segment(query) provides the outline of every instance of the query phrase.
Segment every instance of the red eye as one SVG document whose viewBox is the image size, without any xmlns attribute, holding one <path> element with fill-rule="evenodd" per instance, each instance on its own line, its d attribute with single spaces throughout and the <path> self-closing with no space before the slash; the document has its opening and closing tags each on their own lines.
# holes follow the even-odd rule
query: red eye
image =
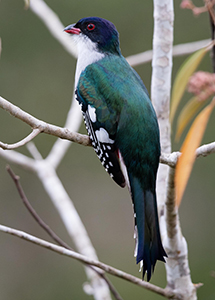
<svg viewBox="0 0 215 300">
<path fill-rule="evenodd" d="M 95 25 L 92 23 L 91 23 L 87 25 L 87 29 L 90 31 L 94 30 L 95 29 Z"/>
</svg>

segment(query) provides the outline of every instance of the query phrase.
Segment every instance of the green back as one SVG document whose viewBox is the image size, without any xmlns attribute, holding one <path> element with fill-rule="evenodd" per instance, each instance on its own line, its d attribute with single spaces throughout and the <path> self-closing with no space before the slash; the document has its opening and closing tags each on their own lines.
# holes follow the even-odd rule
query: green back
<svg viewBox="0 0 215 300">
<path fill-rule="evenodd" d="M 115 144 L 120 151 L 128 171 L 139 178 L 142 178 L 142 184 L 144 188 L 154 189 L 155 179 L 160 155 L 159 132 L 156 116 L 147 91 L 142 81 L 139 76 L 130 66 L 124 58 L 120 55 L 114 55 L 110 54 L 101 60 L 95 63 L 90 65 L 82 72 L 77 89 L 86 104 L 90 104 L 91 106 L 96 108 L 97 126 L 105 128 L 108 132 L 111 138 L 115 140 Z"/>
</svg>

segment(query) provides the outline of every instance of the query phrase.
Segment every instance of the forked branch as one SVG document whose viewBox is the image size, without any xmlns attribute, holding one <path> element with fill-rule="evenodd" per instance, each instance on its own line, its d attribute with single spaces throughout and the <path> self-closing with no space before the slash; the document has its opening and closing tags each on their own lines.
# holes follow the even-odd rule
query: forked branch
<svg viewBox="0 0 215 300">
<path fill-rule="evenodd" d="M 7 170 L 14 182 L 18 192 L 23 202 L 23 203 L 29 212 L 36 221 L 48 234 L 57 244 L 63 247 L 72 251 L 74 251 L 71 247 L 60 238 L 43 220 L 37 213 L 28 200 L 28 199 L 20 183 L 20 177 L 16 175 L 10 167 L 11 166 L 7 166 L 6 168 Z M 97 269 L 92 266 L 87 266 L 90 268 L 95 272 L 102 278 L 105 280 L 109 288 L 116 300 L 123 300 L 113 285 L 105 275 L 104 272 Z"/>
<path fill-rule="evenodd" d="M 5 149 L 14 149 L 24 145 L 32 140 L 40 133 L 44 133 L 55 136 L 59 138 L 69 140 L 85 146 L 91 146 L 90 138 L 86 135 L 81 134 L 74 132 L 72 132 L 66 128 L 64 128 L 44 122 L 44 121 L 40 120 L 21 109 L 15 105 L 11 103 L 2 97 L 0 97 L 0 107 L 12 115 L 21 120 L 33 128 L 33 132 L 25 138 L 19 142 L 10 145 L 0 142 L 0 148 Z M 175 167 L 179 156 L 180 156 L 180 152 L 174 152 L 170 154 L 161 153 L 160 162 L 163 164 L 169 165 L 171 167 Z M 215 152 L 215 142 L 199 147 L 196 151 L 196 157 L 205 156 Z"/>
<path fill-rule="evenodd" d="M 46 241 L 31 235 L 25 232 L 18 230 L 2 225 L 0 225 L 0 231 L 10 234 L 35 244 L 53 251 L 59 254 L 70 257 L 83 263 L 97 267 L 110 274 L 130 282 L 134 284 L 156 293 L 168 299 L 174 299 L 178 300 L 182 299 L 180 294 L 176 294 L 170 291 L 156 286 L 150 283 L 144 281 L 134 276 L 115 268 L 96 260 L 92 259 L 73 251 L 69 250 L 65 248 Z"/>
</svg>

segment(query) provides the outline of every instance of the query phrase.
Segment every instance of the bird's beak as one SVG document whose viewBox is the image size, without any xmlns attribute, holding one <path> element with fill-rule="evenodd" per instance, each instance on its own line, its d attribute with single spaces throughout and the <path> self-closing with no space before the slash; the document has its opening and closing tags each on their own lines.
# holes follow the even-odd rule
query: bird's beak
<svg viewBox="0 0 215 300">
<path fill-rule="evenodd" d="M 78 28 L 73 27 L 76 25 L 74 24 L 72 24 L 70 25 L 65 28 L 64 27 L 64 31 L 70 34 L 75 34 L 79 35 L 81 32 L 82 31 Z"/>
</svg>

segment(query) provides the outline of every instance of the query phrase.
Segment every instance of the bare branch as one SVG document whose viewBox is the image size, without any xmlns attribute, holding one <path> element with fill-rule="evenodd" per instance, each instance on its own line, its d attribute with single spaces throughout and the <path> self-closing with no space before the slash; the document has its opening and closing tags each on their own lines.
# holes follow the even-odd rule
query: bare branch
<svg viewBox="0 0 215 300">
<path fill-rule="evenodd" d="M 18 148 L 26 144 L 36 137 L 40 132 L 41 134 L 41 129 L 37 128 L 35 129 L 33 129 L 33 130 L 27 137 L 20 141 L 16 143 L 12 144 L 8 144 L 1 142 L 0 143 L 0 147 L 5 150 L 10 150 Z"/>
<path fill-rule="evenodd" d="M 174 168 L 176 165 L 178 159 L 181 154 L 180 152 L 173 152 L 170 154 L 161 154 L 160 159 L 160 163 L 165 164 L 169 166 Z M 214 142 L 207 144 L 203 145 L 198 148 L 197 147 L 196 153 L 196 157 L 205 157 L 213 153 L 215 153 L 215 142 Z"/>
<path fill-rule="evenodd" d="M 174 183 L 175 169 L 173 168 L 169 168 L 168 183 L 167 192 L 166 211 L 166 216 L 167 230 L 167 234 L 169 238 L 169 239 L 173 239 L 176 235 L 176 228 L 178 220 L 177 221 L 178 214 L 177 209 L 175 203 L 175 187 Z"/>
<path fill-rule="evenodd" d="M 151 98 L 157 115 L 160 133 L 161 152 L 169 154 L 171 150 L 170 129 L 169 116 L 170 90 L 171 86 L 172 60 L 173 29 L 174 14 L 173 5 L 173 0 L 154 0 L 154 23 L 153 46 L 152 74 L 151 87 Z M 165 232 L 166 224 L 162 213 L 165 209 L 166 191 L 166 184 L 168 171 L 168 167 L 165 165 L 160 165 L 158 170 L 157 181 L 157 194 L 158 210 L 160 218 L 161 237 Z"/>
<path fill-rule="evenodd" d="M 29 125 L 33 128 L 33 132 L 24 139 L 16 144 L 8 145 L 0 142 L 0 147 L 4 149 L 14 149 L 15 147 L 19 147 L 23 145 L 27 142 L 31 140 L 41 132 L 56 136 L 60 138 L 75 142 L 81 144 L 85 146 L 91 146 L 90 140 L 88 136 L 77 133 L 72 132 L 65 128 L 63 128 L 47 123 L 36 118 L 22 110 L 8 101 L 1 97 L 0 98 L 0 107 L 7 111 L 7 112 L 23 121 Z M 171 167 L 175 167 L 179 156 L 181 152 L 174 152 L 170 154 L 162 154 L 159 161 L 163 164 L 169 165 Z M 206 156 L 212 153 L 215 153 L 215 142 L 205 145 L 200 146 L 196 151 L 197 157 Z"/>
<path fill-rule="evenodd" d="M 27 139 L 32 139 L 33 133 L 37 131 L 54 135 L 58 137 L 79 143 L 87 146 L 91 146 L 90 139 L 86 136 L 81 135 L 68 131 L 77 131 L 66 126 L 69 129 L 62 128 L 49 124 L 37 119 L 21 110 L 17 107 L 11 104 L 14 111 L 12 114 L 25 122 L 33 128 L 33 132 L 28 137 L 17 143 L 9 146 L 7 149 L 11 149 L 23 145 Z M 46 160 L 37 162 L 42 158 L 34 154 L 35 161 L 13 151 L 3 151 L 0 148 L 0 155 L 8 159 L 32 170 L 37 173 L 37 174 L 42 181 L 47 173 L 54 177 L 56 177 L 55 182 L 59 181 L 54 171 L 62 158 L 66 150 L 62 151 L 59 160 L 55 160 L 57 154 L 63 142 L 68 145 L 71 144 L 66 141 L 58 140 Z M 59 19 L 42 0 L 31 0 L 30 6 L 32 11 L 34 11 L 43 21 L 49 29 L 50 31 L 66 49 L 72 55 L 76 56 L 76 52 L 73 48 L 72 41 L 68 38 L 62 32 L 64 26 L 60 23 Z M 161 162 L 170 166 L 174 167 L 180 154 L 179 152 L 174 152 L 174 153 L 161 156 Z M 197 156 L 204 156 L 209 154 L 215 152 L 215 145 L 201 149 L 197 149 Z M 178 45 L 178 55 L 188 54 L 194 51 L 188 52 L 185 47 L 179 48 L 183 45 Z M 179 299 L 180 297 L 170 292 L 164 297 Z M 174 169 L 170 169 L 170 183 L 173 178 Z M 148 56 L 152 55 L 151 50 L 144 53 L 145 57 Z M 136 57 L 136 65 L 141 61 L 140 57 Z M 46 186 L 48 191 L 49 183 L 44 181 L 44 186 Z M 54 188 L 54 192 L 49 192 L 50 195 L 56 191 Z M 0 97 L 0 103 L 2 99 L 6 101 L 6 100 Z M 159 86 L 159 81 L 155 83 Z M 118 270 L 120 273 L 127 274 Z M 193 50 L 194 46 L 195 45 L 191 45 Z M 173 213 L 172 209 L 169 213 Z M 62 195 L 67 193 L 60 193 Z M 167 149 L 163 149 L 164 152 Z M 103 265 L 109 267 L 108 265 Z M 67 198 L 69 198 L 67 194 Z"/>
<path fill-rule="evenodd" d="M 20 231 L 0 224 L 0 231 L 13 235 L 30 242 L 35 244 L 53 251 L 59 254 L 67 256 L 89 265 L 92 265 L 101 269 L 108 273 L 142 287 L 158 294 L 169 299 L 182 299 L 179 294 L 176 295 L 168 290 L 161 288 L 147 282 L 143 281 L 140 279 L 127 273 L 122 271 L 103 263 L 87 257 L 76 252 L 72 251 L 60 246 L 53 244 L 41 239 L 26 233 L 27 232 Z"/>
<path fill-rule="evenodd" d="M 41 154 L 38 150 L 34 142 L 30 141 L 32 142 L 29 142 L 26 146 L 29 152 L 35 160 L 43 160 L 43 158 Z"/>
<path fill-rule="evenodd" d="M 36 168 L 35 165 L 35 161 L 32 159 L 16 151 L 12 150 L 4 150 L 0 148 L 0 156 L 5 159 L 9 162 L 13 163 L 27 170 L 35 172 Z"/>
<path fill-rule="evenodd" d="M 164 244 L 167 251 L 168 257 L 166 266 L 167 272 L 167 287 L 172 288 L 176 293 L 178 289 L 184 295 L 183 299 L 197 299 L 196 294 L 196 289 L 202 285 L 200 284 L 194 285 L 191 280 L 190 274 L 189 263 L 188 265 L 187 243 L 181 232 L 180 222 L 179 218 L 178 209 L 175 203 L 175 187 L 174 183 L 175 169 L 173 168 L 169 168 L 168 183 L 167 191 L 166 210 L 166 216 L 167 236 L 164 240 Z M 176 281 L 180 279 L 183 281 L 183 289 L 178 287 Z"/>
<path fill-rule="evenodd" d="M 66 243 L 48 226 L 37 213 L 28 200 L 22 187 L 20 183 L 20 177 L 16 175 L 15 174 L 10 167 L 11 166 L 7 166 L 7 170 L 13 180 L 15 184 L 19 194 L 25 206 L 30 213 L 36 221 L 48 234 L 57 244 L 67 249 L 74 251 L 70 246 Z M 89 265 L 89 267 L 105 280 L 109 287 L 116 300 L 123 300 L 112 284 L 106 277 L 103 272 L 98 270 L 92 266 Z"/>
<path fill-rule="evenodd" d="M 30 8 L 42 21 L 46 25 L 50 32 L 59 42 L 72 56 L 77 57 L 77 53 L 76 46 L 70 38 L 62 33 L 64 26 L 60 21 L 58 17 L 48 6 L 43 0 L 30 0 Z M 205 46 L 210 40 L 205 40 L 177 45 L 173 47 L 173 56 L 177 56 L 189 54 L 194 52 Z M 130 65 L 134 66 L 152 61 L 152 50 L 149 50 L 135 55 L 132 55 L 126 58 Z"/>
<path fill-rule="evenodd" d="M 11 103 L 2 97 L 0 97 L 0 107 L 11 114 L 13 116 L 21 120 L 32 127 L 33 129 L 37 129 L 44 133 L 59 137 L 60 138 L 69 140 L 86 146 L 91 144 L 90 140 L 88 136 L 77 133 L 74 133 L 65 128 L 61 128 L 61 127 L 49 124 L 34 117 L 28 113 L 24 111 L 15 105 Z"/>
<path fill-rule="evenodd" d="M 48 234 L 53 240 L 63 247 L 68 249 L 73 250 L 73 249 L 57 236 L 53 230 L 43 221 L 31 205 L 27 198 L 19 181 L 20 177 L 16 175 L 15 174 L 10 167 L 10 166 L 5 167 L 13 180 L 15 184 L 19 194 L 23 202 L 23 203 L 32 216 L 36 221 Z"/>
<path fill-rule="evenodd" d="M 169 154 L 163 153 L 161 154 L 160 159 L 160 163 L 165 164 L 169 166 L 174 168 L 176 165 L 178 158 L 179 157 L 181 153 L 179 152 L 173 152 Z"/>
<path fill-rule="evenodd" d="M 111 281 L 106 277 L 104 272 L 100 270 L 100 272 L 98 271 L 99 270 L 94 268 L 100 276 L 101 277 L 104 279 L 108 286 L 112 294 L 115 298 L 117 300 L 123 300 L 122 298 L 116 289 L 113 285 Z M 93 268 L 92 265 L 91 267 Z"/>
<path fill-rule="evenodd" d="M 62 207 L 59 212 L 69 233 L 75 242 L 80 251 L 90 257 L 97 259 L 97 256 L 84 227 L 71 201 L 59 181 L 55 172 L 52 172 L 52 167 L 56 169 L 66 151 L 71 143 L 67 140 L 62 140 L 58 139 L 55 144 L 46 160 L 43 160 L 39 152 L 35 153 L 35 149 L 29 148 L 35 159 L 35 161 L 25 156 L 14 151 L 4 151 L 0 148 L 0 155 L 6 159 L 23 167 L 36 173 L 44 185 L 47 192 L 51 190 L 51 182 L 55 181 L 55 189 L 53 189 L 61 194 L 58 197 Z M 59 19 L 55 13 L 41 0 L 31 0 L 31 9 L 41 18 L 52 33 L 70 54 L 76 57 L 76 47 L 70 38 L 62 32 L 64 27 L 60 22 Z M 111 299 L 108 288 L 109 287 L 116 299 L 121 300 L 121 298 L 113 288 L 108 279 L 104 277 L 102 281 L 92 270 L 85 268 L 86 273 L 89 280 L 93 295 L 95 300 L 104 299 Z M 67 130 L 63 129 L 63 135 L 67 136 L 70 133 L 68 129 L 72 131 L 78 131 L 82 119 L 80 112 L 76 107 L 78 107 L 76 101 L 73 101 L 71 108 L 68 114 L 68 118 L 66 124 Z M 50 129 L 55 129 L 57 137 L 64 138 L 58 135 L 60 131 L 62 134 L 62 129 L 51 125 Z M 49 193 L 52 200 L 57 208 L 58 207 L 56 198 L 53 193 Z M 85 137 L 75 133 L 75 138 L 80 139 L 81 144 Z M 91 144 L 89 139 L 86 135 L 84 144 Z M 47 125 L 45 123 L 41 124 L 40 120 L 39 120 L 43 132 L 43 125 Z M 69 219 L 69 215 L 72 220 L 70 223 Z M 47 178 L 47 173 L 51 176 Z M 36 124 L 35 128 L 39 128 Z"/>
<path fill-rule="evenodd" d="M 47 161 L 56 169 L 60 163 L 70 145 L 71 145 L 71 141 L 59 139 L 57 139 L 57 140 L 53 146 L 49 154 L 46 158 Z M 78 132 L 80 126 L 82 122 L 82 114 L 79 106 L 77 101 L 76 101 L 74 95 L 73 97 L 73 101 L 72 101 L 70 109 L 67 115 L 67 119 L 65 123 L 65 128 L 66 128 L 73 132 Z"/>
<path fill-rule="evenodd" d="M 49 30 L 50 32 L 58 41 L 64 48 L 70 54 L 75 57 L 77 57 L 77 51 L 76 46 L 72 39 L 67 36 L 63 31 L 64 27 L 65 27 L 61 22 L 59 18 L 48 6 L 43 0 L 31 0 L 29 6 L 32 11 L 41 19 Z"/>
<path fill-rule="evenodd" d="M 209 155 L 210 154 L 215 153 L 215 142 L 211 142 L 213 143 L 203 145 L 199 147 L 196 151 L 196 156 L 199 157 L 203 156 L 204 157 Z"/>
<path fill-rule="evenodd" d="M 85 146 L 91 146 L 91 142 L 89 137 L 78 133 L 72 132 L 66 128 L 63 128 L 47 123 L 36 118 L 22 110 L 5 99 L 0 96 L 0 107 L 7 111 L 12 115 L 18 118 L 34 128 L 33 132 L 27 137 L 21 141 L 17 143 L 12 145 L 8 145 L 9 149 L 21 146 L 23 142 L 23 145 L 28 139 L 30 140 L 41 132 L 59 137 L 60 138 L 69 140 Z M 179 156 L 181 152 L 175 152 L 168 154 L 162 153 L 160 159 L 160 163 L 168 165 L 171 167 L 175 167 Z M 196 151 L 197 157 L 206 156 L 210 154 L 215 153 L 215 142 L 205 145 L 200 146 Z M 6 150 L 6 144 L 0 143 L 0 147 Z M 74 126 L 79 123 L 77 119 L 77 121 Z M 53 162 L 53 157 L 49 159 Z M 57 146 L 59 149 L 60 145 Z"/>
<path fill-rule="evenodd" d="M 58 41 L 64 48 L 67 51 L 73 56 L 77 57 L 77 52 L 76 45 L 71 38 L 67 35 L 63 33 L 64 25 L 60 21 L 58 17 L 46 3 L 42 0 L 32 0 L 30 3 L 30 8 L 42 21 L 46 25 L 50 32 Z M 65 140 L 58 139 L 55 143 L 50 152 L 47 158 L 46 158 L 52 166 L 56 169 L 60 162 L 64 156 L 71 143 Z M 65 127 L 74 132 L 77 132 L 79 128 L 82 121 L 82 118 L 80 110 L 78 107 L 77 101 L 74 101 L 74 96 L 73 99 L 72 104 L 68 113 L 66 122 Z"/>
<path fill-rule="evenodd" d="M 12 150 L 9 151 L 0 149 L 0 155 L 7 160 L 20 166 L 36 173 L 53 203 L 60 215 L 62 219 L 69 234 L 73 240 L 78 250 L 83 254 L 96 260 L 97 260 L 97 255 L 95 249 L 94 249 L 84 226 L 70 198 L 64 188 L 56 173 L 54 168 L 45 160 L 41 160 L 40 156 L 38 160 L 34 160 L 29 158 L 24 155 Z M 94 271 L 88 268 L 85 268 L 85 271 L 89 280 L 89 286 L 91 287 L 93 295 L 95 300 L 104 299 L 111 299 L 109 292 L 108 285 L 111 290 L 109 281 L 105 280 L 105 278 L 101 279 L 101 274 L 96 276 Z"/>
<path fill-rule="evenodd" d="M 174 198 L 174 170 L 160 164 L 157 179 L 157 190 L 158 208 L 161 234 L 164 247 L 168 256 L 165 264 L 167 275 L 167 287 L 176 293 L 179 291 L 183 295 L 183 299 L 196 300 L 196 289 L 192 283 L 189 268 L 187 254 L 187 246 L 186 241 L 181 233 L 178 215 L 178 213 L 173 204 Z M 158 119 L 160 130 L 161 149 L 162 153 L 171 153 L 171 147 L 169 115 L 169 110 L 171 86 L 172 58 L 173 28 L 174 15 L 173 4 L 173 0 L 154 0 L 154 24 L 153 47 L 153 56 L 152 67 L 153 65 L 151 91 L 152 99 Z M 170 187 L 167 194 L 167 183 L 168 173 Z M 171 230 L 167 226 L 174 226 Z M 174 158 L 178 156 L 176 154 Z"/>
<path fill-rule="evenodd" d="M 192 53 L 200 49 L 205 46 L 212 40 L 208 39 L 205 39 L 207 40 L 203 40 L 189 43 L 185 43 L 173 46 L 173 54 L 172 52 L 173 57 L 174 57 L 191 54 Z M 153 52 L 152 50 L 149 50 L 138 54 L 129 56 L 126 58 L 129 64 L 134 67 L 135 66 L 149 62 L 152 60 Z"/>
</svg>

